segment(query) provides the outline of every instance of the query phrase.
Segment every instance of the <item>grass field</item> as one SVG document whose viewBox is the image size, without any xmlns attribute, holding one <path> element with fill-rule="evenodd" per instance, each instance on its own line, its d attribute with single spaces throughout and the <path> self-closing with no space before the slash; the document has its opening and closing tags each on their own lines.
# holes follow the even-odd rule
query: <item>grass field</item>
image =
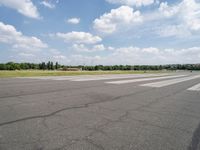
<svg viewBox="0 0 200 150">
<path fill-rule="evenodd" d="M 27 71 L 0 71 L 0 78 L 11 77 L 24 77 L 41 76 L 66 76 L 83 75 L 95 75 L 112 74 L 136 74 L 153 73 L 160 73 L 164 71 L 145 71 L 147 72 L 141 71 L 47 71 L 33 70 L 29 71 L 29 70 Z"/>
</svg>

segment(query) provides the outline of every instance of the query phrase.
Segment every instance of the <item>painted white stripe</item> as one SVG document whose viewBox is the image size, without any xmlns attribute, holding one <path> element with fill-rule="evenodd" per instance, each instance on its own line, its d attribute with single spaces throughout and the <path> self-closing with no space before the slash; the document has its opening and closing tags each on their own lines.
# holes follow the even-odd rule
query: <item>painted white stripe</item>
<svg viewBox="0 0 200 150">
<path fill-rule="evenodd" d="M 169 75 L 167 74 L 150 74 L 146 75 L 129 75 L 123 76 L 125 75 L 121 76 L 111 76 L 97 77 L 94 76 L 93 78 L 92 76 L 89 78 L 83 78 L 77 79 L 73 79 L 70 81 L 93 81 L 102 80 L 117 79 L 121 79 L 134 78 L 147 77 L 162 76 Z"/>
<path fill-rule="evenodd" d="M 159 74 L 119 74 L 103 75 L 87 75 L 71 76 L 46 76 L 30 77 L 16 77 L 19 78 L 36 79 L 39 80 L 58 80 L 59 82 L 59 80 L 63 81 L 61 80 L 77 81 L 90 81 L 101 80 L 118 79 L 122 79 L 135 78 L 150 77 L 163 76 L 170 75 L 165 73 L 161 73 Z"/>
<path fill-rule="evenodd" d="M 150 78 L 134 79 L 132 80 L 122 80 L 118 81 L 106 82 L 104 83 L 113 84 L 122 84 L 131 83 L 138 82 L 147 81 L 154 80 L 167 79 L 179 77 L 183 77 L 187 75 L 177 75 L 175 76 L 166 76 L 162 77 Z"/>
<path fill-rule="evenodd" d="M 44 80 L 51 80 L 52 78 L 56 78 L 54 77 L 49 77 L 45 76 L 43 77 L 18 77 L 16 78 L 27 79 L 31 79 Z"/>
<path fill-rule="evenodd" d="M 171 85 L 179 83 L 186 81 L 188 81 L 194 79 L 200 78 L 200 75 L 195 75 L 197 76 L 192 76 L 188 77 L 175 79 L 162 81 L 158 82 L 149 83 L 140 85 L 141 86 L 156 87 L 162 87 Z"/>
<path fill-rule="evenodd" d="M 196 85 L 195 85 L 190 88 L 189 88 L 186 90 L 193 91 L 200 91 L 200 83 Z"/>
<path fill-rule="evenodd" d="M 31 77 L 16 77 L 19 78 L 31 79 L 46 80 L 71 80 L 76 79 L 89 78 L 92 76 L 90 75 L 82 75 L 78 76 L 45 76 Z"/>
<path fill-rule="evenodd" d="M 94 80 L 105 79 L 109 78 L 107 79 L 114 78 L 115 78 L 115 75 L 86 75 L 88 76 L 84 75 L 79 76 L 67 77 L 60 77 L 50 79 L 52 80 L 63 80 L 78 81 L 87 81 Z"/>
</svg>

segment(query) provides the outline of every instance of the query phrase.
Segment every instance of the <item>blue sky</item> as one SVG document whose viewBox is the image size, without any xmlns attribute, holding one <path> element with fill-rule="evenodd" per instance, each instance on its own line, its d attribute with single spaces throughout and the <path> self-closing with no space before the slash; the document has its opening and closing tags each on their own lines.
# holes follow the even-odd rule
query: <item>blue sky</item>
<svg viewBox="0 0 200 150">
<path fill-rule="evenodd" d="M 32 62 L 53 61 L 68 65 L 92 65 L 101 64 L 105 65 L 124 64 L 136 65 L 137 64 L 161 64 L 184 63 L 200 63 L 200 0 L 133 0 L 41 0 L 0 0 L 0 63 L 11 61 L 20 62 Z"/>
</svg>

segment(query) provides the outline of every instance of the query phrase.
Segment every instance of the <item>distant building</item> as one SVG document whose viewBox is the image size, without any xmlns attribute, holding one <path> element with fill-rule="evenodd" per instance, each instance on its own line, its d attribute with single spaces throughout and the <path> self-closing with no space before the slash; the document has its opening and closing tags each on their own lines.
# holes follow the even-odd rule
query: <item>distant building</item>
<svg viewBox="0 0 200 150">
<path fill-rule="evenodd" d="M 69 68 L 65 67 L 61 69 L 64 71 L 82 71 L 82 68 Z"/>
</svg>

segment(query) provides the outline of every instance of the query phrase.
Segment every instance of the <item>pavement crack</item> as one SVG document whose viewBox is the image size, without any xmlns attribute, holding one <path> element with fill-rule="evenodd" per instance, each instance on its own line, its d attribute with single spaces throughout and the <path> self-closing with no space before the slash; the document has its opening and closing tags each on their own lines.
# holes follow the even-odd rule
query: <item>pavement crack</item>
<svg viewBox="0 0 200 150">
<path fill-rule="evenodd" d="M 44 115 L 39 115 L 27 117 L 23 118 L 10 121 L 6 122 L 0 123 L 0 126 L 8 125 L 11 124 L 24 121 L 35 119 L 41 118 L 45 118 L 50 117 L 54 115 L 63 111 L 74 109 L 76 109 L 88 107 L 88 105 L 87 104 L 83 104 L 85 105 L 77 106 L 69 107 L 61 109 L 58 110 L 48 114 Z"/>
<path fill-rule="evenodd" d="M 95 101 L 88 103 L 77 106 L 67 107 L 63 108 L 48 114 L 32 116 L 19 119 L 14 120 L 1 123 L 0 122 L 0 127 L 3 126 L 11 124 L 20 122 L 34 119 L 45 118 L 49 117 L 54 116 L 54 115 L 64 111 L 75 109 L 86 108 L 92 105 L 98 104 L 102 103 L 115 101 L 125 97 L 129 97 L 135 94 L 139 94 L 144 93 L 150 90 L 148 89 L 146 90 L 144 90 L 132 93 L 126 94 L 127 95 L 118 96 L 108 100 L 101 100 Z M 169 94 L 169 95 L 162 97 L 160 97 L 155 100 L 151 102 L 146 105 L 142 105 L 142 106 L 137 108 L 136 110 L 146 107 L 147 107 L 157 102 L 162 98 L 170 97 L 172 94 Z M 176 94 L 183 90 L 180 90 L 180 91 L 173 93 L 174 94 Z"/>
<path fill-rule="evenodd" d="M 178 94 L 184 90 L 182 89 L 180 90 L 167 95 L 159 97 L 152 101 L 147 104 L 145 104 L 135 109 L 136 110 L 141 110 L 143 108 L 149 107 L 150 106 L 160 101 L 160 100 L 164 100 L 162 99 L 166 98 L 177 95 Z"/>
<path fill-rule="evenodd" d="M 128 94 L 120 96 L 115 97 L 109 100 L 101 100 L 95 101 L 88 103 L 77 106 L 68 107 L 60 109 L 51 113 L 42 115 L 31 116 L 19 119 L 14 120 L 1 123 L 0 122 L 0 126 L 3 126 L 11 124 L 20 122 L 30 120 L 44 118 L 50 117 L 61 112 L 68 110 L 77 109 L 90 107 L 88 106 L 102 103 L 115 101 L 121 99 L 123 97 L 127 97 L 131 96 L 135 94 L 139 94 L 143 93 L 147 91 L 150 91 L 148 90 L 150 89 L 141 91 Z"/>
</svg>

